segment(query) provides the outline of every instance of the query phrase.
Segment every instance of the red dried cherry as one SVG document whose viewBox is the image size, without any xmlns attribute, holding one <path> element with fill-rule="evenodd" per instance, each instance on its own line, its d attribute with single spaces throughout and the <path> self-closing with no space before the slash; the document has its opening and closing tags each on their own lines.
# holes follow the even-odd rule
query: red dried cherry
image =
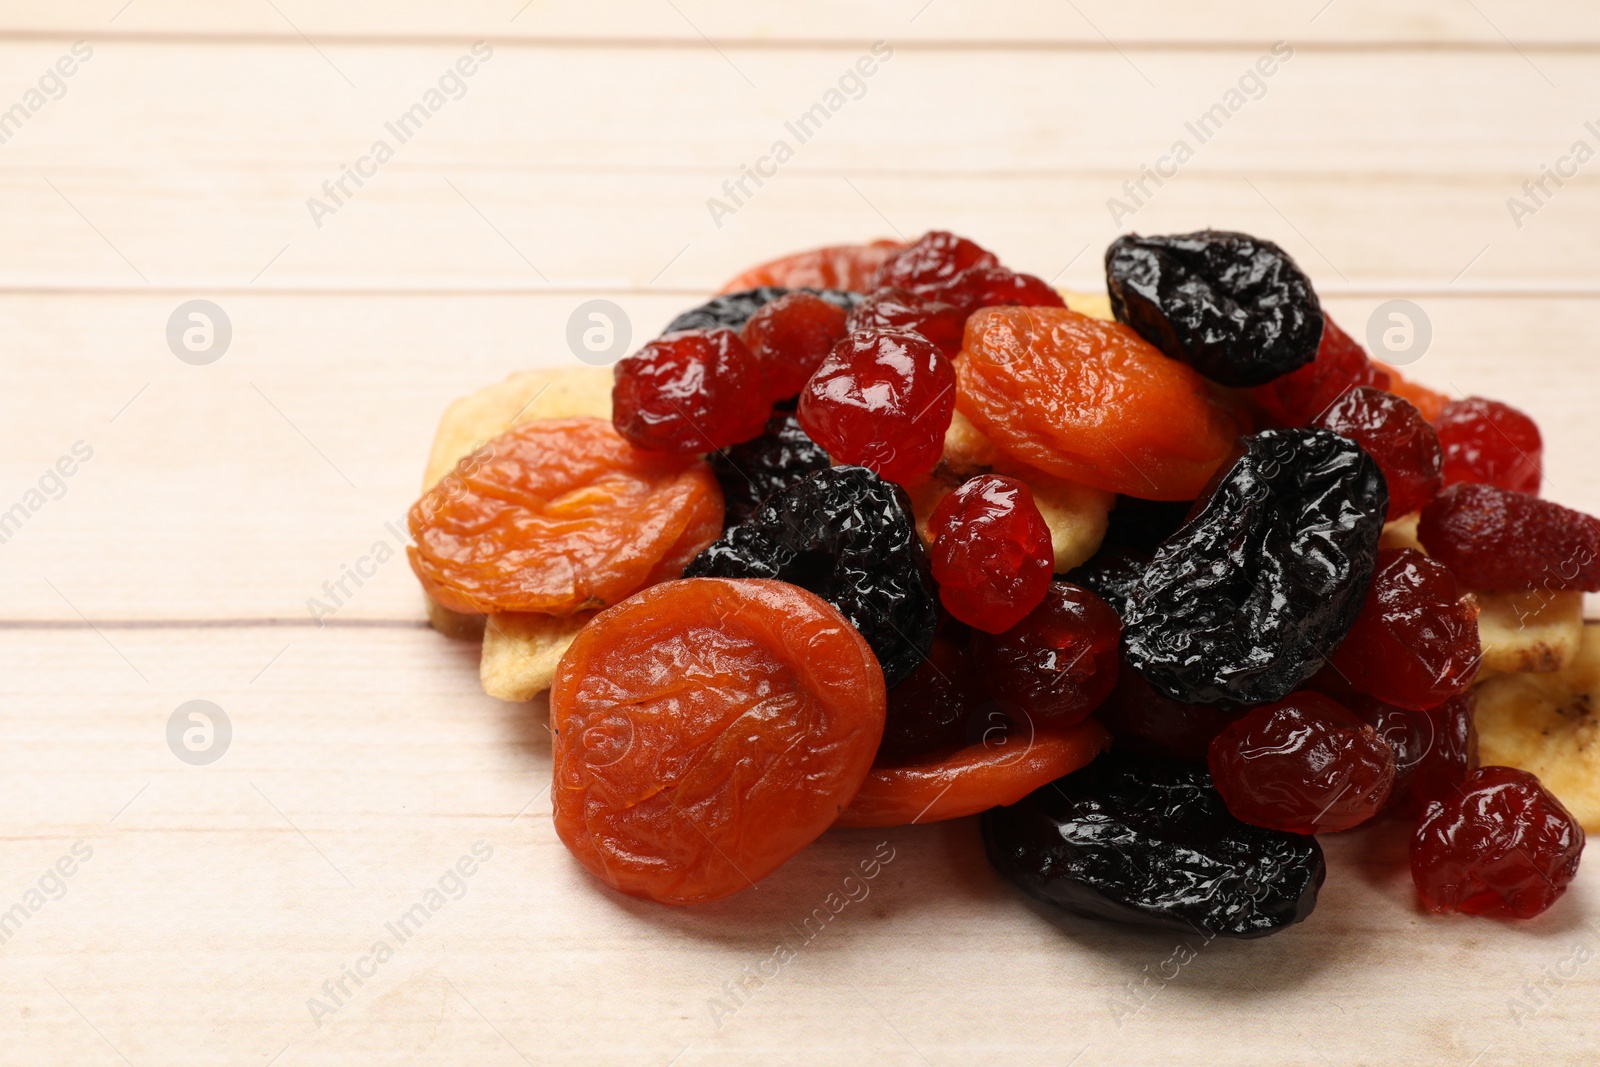
<svg viewBox="0 0 1600 1067">
<path fill-rule="evenodd" d="M 1600 519 L 1523 493 L 1482 484 L 1462 483 L 1448 487 L 1423 510 L 1417 536 L 1429 554 L 1445 564 L 1469 588 L 1487 590 L 1567 590 L 1600 591 Z"/>
<path fill-rule="evenodd" d="M 1301 691 L 1274 705 L 1256 708 L 1222 730 L 1209 746 L 1208 762 L 1214 783 L 1231 813 L 1245 823 L 1288 832 L 1310 834 L 1343 830 L 1362 823 L 1380 811 L 1388 797 L 1396 774 L 1395 754 L 1374 728 L 1322 693 Z"/>
<path fill-rule="evenodd" d="M 922 297 L 903 288 L 891 287 L 876 290 L 850 311 L 847 321 L 847 331 L 867 330 L 916 332 L 934 342 L 946 356 L 953 358 L 960 352 L 966 315 L 953 305 Z"/>
<path fill-rule="evenodd" d="M 846 311 L 810 293 L 793 291 L 768 303 L 756 311 L 741 330 L 741 338 L 762 367 L 768 398 L 774 401 L 796 396 L 836 343 L 846 334 Z"/>
<path fill-rule="evenodd" d="M 1382 809 L 1386 812 L 1399 810 L 1410 795 L 1410 789 L 1415 771 L 1433 745 L 1435 728 L 1429 712 L 1403 708 L 1355 691 L 1339 694 L 1328 694 L 1358 718 L 1372 727 L 1393 753 L 1396 765 L 1396 775 L 1388 799 Z"/>
<path fill-rule="evenodd" d="M 1138 672 L 1124 665 L 1119 670 L 1115 687 L 1094 715 L 1111 733 L 1119 749 L 1153 757 L 1192 763 L 1205 763 L 1211 740 L 1227 725 L 1239 716 L 1239 712 L 1220 705 L 1188 704 L 1176 701 L 1154 689 Z"/>
<path fill-rule="evenodd" d="M 883 262 L 874 277 L 872 289 L 897 286 L 917 292 L 937 288 L 949 282 L 962 272 L 974 267 L 993 267 L 999 264 L 998 258 L 974 242 L 946 231 L 930 231 L 910 245 L 896 252 Z"/>
<path fill-rule="evenodd" d="M 1332 665 L 1354 689 L 1389 703 L 1415 710 L 1429 709 L 1466 690 L 1476 675 L 1481 654 L 1476 603 L 1459 588 L 1455 577 L 1445 565 L 1413 549 L 1379 551 L 1376 569 L 1357 620 L 1331 658 Z"/>
<path fill-rule="evenodd" d="M 1095 593 L 1065 582 L 1052 580 L 1042 602 L 1020 622 L 1002 634 L 973 633 L 973 668 L 996 695 L 1015 704 L 1036 724 L 1064 725 L 1081 720 L 1102 703 L 1117 681 L 1121 621 L 1115 611 Z"/>
<path fill-rule="evenodd" d="M 1437 434 L 1443 450 L 1443 476 L 1445 485 L 1467 482 L 1488 484 L 1537 496 L 1541 483 L 1542 440 L 1538 427 L 1530 417 L 1509 405 L 1477 397 L 1446 403 L 1436 423 Z"/>
<path fill-rule="evenodd" d="M 1399 807 L 1408 814 L 1419 815 L 1431 801 L 1443 799 L 1460 791 L 1469 775 L 1479 767 L 1477 739 L 1474 717 L 1476 698 L 1474 690 L 1468 691 L 1427 712 L 1431 729 L 1431 741 L 1412 771 L 1408 790 Z"/>
<path fill-rule="evenodd" d="M 763 395 L 763 376 L 760 364 L 732 329 L 684 330 L 656 339 L 616 365 L 613 393 L 613 423 L 618 433 L 638 448 L 681 454 L 711 451 L 760 436 L 771 410 Z"/>
<path fill-rule="evenodd" d="M 1250 389 L 1250 393 L 1281 426 L 1305 426 L 1349 389 L 1365 385 L 1386 390 L 1390 384 L 1389 375 L 1369 359 L 1364 349 L 1334 323 L 1324 309 L 1324 329 L 1316 356 L 1312 362 L 1266 384 Z"/>
<path fill-rule="evenodd" d="M 1328 429 L 1355 441 L 1376 461 L 1384 476 L 1390 494 L 1386 518 L 1391 520 L 1424 507 L 1441 488 L 1441 450 L 1438 435 L 1413 404 L 1393 394 L 1367 385 L 1350 388 L 1311 422 L 1312 426 Z"/>
<path fill-rule="evenodd" d="M 1051 535 L 1026 484 L 1013 478 L 990 474 L 973 477 L 945 496 L 934 510 L 928 526 L 935 539 L 930 559 L 933 577 L 938 585 L 942 604 L 957 619 L 993 635 L 1010 629 L 1039 604 L 1049 588 L 1054 562 Z"/>
<path fill-rule="evenodd" d="M 1492 766 L 1473 771 L 1459 791 L 1430 803 L 1414 834 L 1411 847 L 1411 872 L 1424 906 L 1434 911 L 1530 918 L 1543 912 L 1565 892 L 1577 871 L 1586 836 L 1578 823 L 1534 775 L 1512 768 Z"/>
<path fill-rule="evenodd" d="M 965 316 L 982 307 L 1019 305 L 1065 307 L 1065 301 L 1053 287 L 1035 276 L 1015 272 L 1002 266 L 980 266 L 967 269 L 936 290 L 936 297 L 959 308 Z"/>
<path fill-rule="evenodd" d="M 888 480 L 906 485 L 931 470 L 942 456 L 944 435 L 950 423 L 955 403 L 955 377 L 951 364 L 934 343 L 918 334 L 868 330 L 852 333 L 837 344 L 800 393 L 798 416 L 803 430 L 838 463 L 865 466 Z"/>
</svg>

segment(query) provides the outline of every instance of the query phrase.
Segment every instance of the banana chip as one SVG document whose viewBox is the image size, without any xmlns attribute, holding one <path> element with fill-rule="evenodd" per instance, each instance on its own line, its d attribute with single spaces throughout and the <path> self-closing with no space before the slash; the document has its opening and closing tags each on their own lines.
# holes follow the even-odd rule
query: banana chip
<svg viewBox="0 0 1600 1067">
<path fill-rule="evenodd" d="M 1106 321 L 1116 321 L 1111 307 L 1109 294 L 1105 292 L 1089 292 L 1058 289 L 1069 309 L 1089 317 Z"/>
<path fill-rule="evenodd" d="M 1549 673 L 1561 670 L 1577 653 L 1584 636 L 1583 593 L 1575 591 L 1534 591 L 1523 593 L 1474 593 L 1480 607 L 1478 623 L 1482 652 L 1480 677 L 1495 673 Z"/>
<path fill-rule="evenodd" d="M 582 628 L 596 613 L 591 611 L 568 617 L 557 617 L 526 613 L 506 613 L 489 616 L 484 630 L 480 672 L 481 685 L 487 694 L 501 700 L 517 702 L 528 701 L 551 686 L 560 659 Z"/>
<path fill-rule="evenodd" d="M 1535 774 L 1590 833 L 1600 832 L 1600 624 L 1582 625 L 1578 645 L 1561 670 L 1544 674 L 1524 673 L 1492 676 L 1477 686 L 1476 720 L 1481 764 L 1514 766 Z"/>
</svg>

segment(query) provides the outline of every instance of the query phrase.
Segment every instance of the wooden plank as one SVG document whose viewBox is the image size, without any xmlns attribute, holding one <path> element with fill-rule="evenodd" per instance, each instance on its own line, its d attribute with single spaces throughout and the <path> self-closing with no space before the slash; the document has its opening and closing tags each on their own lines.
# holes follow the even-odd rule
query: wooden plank
<svg viewBox="0 0 1600 1067">
<path fill-rule="evenodd" d="M 1579 943 L 1594 944 L 1600 877 L 1586 866 L 1565 901 L 1532 924 L 1426 918 L 1413 907 L 1401 833 L 1389 827 L 1325 838 L 1331 875 L 1310 921 L 1267 941 L 1222 943 L 1044 916 L 988 871 L 973 820 L 887 831 L 832 831 L 754 890 L 713 905 L 675 910 L 623 898 L 598 887 L 567 856 L 549 824 L 549 750 L 540 707 L 498 704 L 477 693 L 475 670 L 459 647 L 423 629 L 332 630 L 301 636 L 279 656 L 284 632 L 268 628 L 117 632 L 114 641 L 149 681 L 141 681 L 89 631 L 10 634 L 0 648 L 0 670 L 25 681 L 0 708 L 0 773 L 8 783 L 0 836 L 7 908 L 81 844 L 70 877 L 46 880 L 46 901 L 8 934 L 1 999 L 12 1054 L 33 1063 L 256 1063 L 454 1062 L 717 1063 L 968 1062 L 979 1053 L 1019 1064 L 1210 1062 L 1224 1033 L 1232 1064 L 1323 1063 L 1585 1063 L 1599 1037 L 1600 971 L 1568 962 Z M 179 704 L 200 697 L 223 708 L 234 732 L 224 756 L 206 767 L 181 763 L 166 746 L 167 721 Z M 1564 967 L 1547 1005 L 1518 1024 L 1510 1007 L 1553 967 Z M 444 879 L 442 899 L 402 942 L 390 928 Z M 831 919 L 814 918 L 853 872 L 856 897 Z M 892 856 L 862 881 L 860 863 Z M 335 1009 L 313 1021 L 312 997 Z M 794 954 L 764 968 L 780 943 Z M 448 877 L 464 855 L 472 875 Z"/>
<path fill-rule="evenodd" d="M 0 397 L 7 447 L 0 465 L 0 513 L 19 502 L 79 440 L 95 451 L 0 549 L 0 599 L 6 619 L 59 621 L 220 618 L 276 618 L 311 622 L 310 598 L 338 607 L 333 620 L 419 620 L 421 602 L 410 570 L 398 555 L 377 566 L 360 560 L 396 551 L 400 537 L 389 529 L 414 499 L 436 420 L 447 402 L 524 367 L 568 362 L 564 329 L 575 307 L 592 296 L 608 296 L 629 314 L 637 345 L 696 297 L 597 291 L 546 296 L 332 297 L 239 294 L 217 297 L 233 323 L 233 346 L 217 363 L 192 367 L 173 357 L 163 332 L 175 305 L 191 296 L 13 296 L 0 298 L 0 334 L 19 357 L 8 361 L 9 388 Z M 1369 315 L 1389 295 L 1417 299 L 1432 322 L 1432 348 L 1407 371 L 1442 390 L 1504 398 L 1538 418 L 1546 441 L 1547 496 L 1600 514 L 1600 472 L 1591 461 L 1592 419 L 1586 405 L 1597 389 L 1592 327 L 1600 299 L 1455 297 L 1400 292 L 1328 300 L 1334 317 L 1363 337 Z M 358 585 L 343 576 L 357 564 L 376 573 Z M 329 595 L 323 583 L 343 581 L 345 596 Z"/>
<path fill-rule="evenodd" d="M 1254 0 L 1231 4 L 1083 0 L 1071 5 L 1025 0 L 996 5 L 968 5 L 939 0 L 893 0 L 866 5 L 830 0 L 797 7 L 740 4 L 732 0 L 683 0 L 670 6 L 643 0 L 621 0 L 601 6 L 570 0 L 459 0 L 447 5 L 419 1 L 318 4 L 308 0 L 279 0 L 268 6 L 241 0 L 60 0 L 47 6 L 9 0 L 0 6 L 0 33 L 52 35 L 93 34 L 100 38 L 146 35 L 194 38 L 271 37 L 306 48 L 305 37 L 321 44 L 376 40 L 484 37 L 497 40 L 631 40 L 701 45 L 706 37 L 716 42 L 856 41 L 876 38 L 959 45 L 1114 47 L 1112 42 L 1158 42 L 1184 48 L 1206 43 L 1308 38 L 1357 46 L 1394 42 L 1505 47 L 1508 37 L 1520 47 L 1592 45 L 1600 38 L 1600 24 L 1592 7 L 1577 0 L 1546 2 L 1533 12 L 1508 0 L 1481 0 L 1470 6 L 1433 1 L 1298 0 L 1288 3 Z"/>
</svg>

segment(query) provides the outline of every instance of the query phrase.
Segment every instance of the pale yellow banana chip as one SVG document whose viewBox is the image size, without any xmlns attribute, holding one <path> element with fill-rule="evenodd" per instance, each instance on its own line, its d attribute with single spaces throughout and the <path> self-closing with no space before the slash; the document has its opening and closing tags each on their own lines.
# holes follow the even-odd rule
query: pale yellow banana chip
<svg viewBox="0 0 1600 1067">
<path fill-rule="evenodd" d="M 1535 774 L 1590 833 L 1600 832 L 1600 624 L 1583 625 L 1577 649 L 1560 671 L 1539 674 L 1529 673 L 1495 675 L 1478 685 L 1476 719 L 1481 764 L 1514 766 Z"/>
<path fill-rule="evenodd" d="M 551 686 L 560 660 L 581 629 L 596 613 L 591 611 L 563 617 L 523 613 L 506 613 L 490 616 L 485 627 L 479 679 L 487 694 L 501 700 L 519 702 L 530 700 Z"/>
<path fill-rule="evenodd" d="M 1109 294 L 1105 292 L 1092 292 L 1057 289 L 1066 302 L 1068 309 L 1092 318 L 1108 321 L 1116 321 L 1111 306 Z"/>
<path fill-rule="evenodd" d="M 1478 623 L 1482 653 L 1480 678 L 1493 673 L 1548 673 L 1561 670 L 1577 652 L 1584 634 L 1583 593 L 1575 591 L 1533 591 L 1524 593 L 1475 593 L 1480 609 Z"/>
<path fill-rule="evenodd" d="M 1386 523 L 1381 534 L 1379 546 L 1381 550 L 1399 550 L 1407 548 L 1426 553 L 1417 537 L 1417 531 L 1420 518 L 1420 511 L 1406 514 Z"/>
</svg>

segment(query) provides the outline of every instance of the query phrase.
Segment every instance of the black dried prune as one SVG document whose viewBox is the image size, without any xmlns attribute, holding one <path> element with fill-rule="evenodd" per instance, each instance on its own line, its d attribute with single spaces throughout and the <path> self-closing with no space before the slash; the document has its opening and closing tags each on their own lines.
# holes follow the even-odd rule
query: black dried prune
<svg viewBox="0 0 1600 1067">
<path fill-rule="evenodd" d="M 1189 364 L 1206 377 L 1225 386 L 1244 387 L 1265 384 L 1314 360 L 1325 320 L 1311 282 L 1284 250 L 1272 242 L 1240 233 L 1207 230 L 1183 235 L 1118 237 L 1106 250 L 1105 267 L 1113 313 L 1168 356 Z"/>
<path fill-rule="evenodd" d="M 1157 501 L 1119 495 L 1109 515 L 1107 529 L 1102 544 L 1128 548 L 1147 556 L 1153 554 L 1157 546 L 1169 537 L 1183 524 L 1193 506 L 1193 501 Z"/>
<path fill-rule="evenodd" d="M 711 454 L 711 466 L 723 490 L 725 505 L 724 528 L 744 522 L 753 515 L 762 502 L 778 491 L 832 465 L 828 453 L 807 436 L 792 412 L 777 412 L 769 420 L 762 436 Z"/>
<path fill-rule="evenodd" d="M 679 314 L 668 325 L 662 334 L 692 329 L 707 329 L 726 328 L 738 331 L 760 307 L 794 290 L 782 287 L 767 286 L 718 296 L 702 305 Z M 866 294 L 842 290 L 810 288 L 798 290 L 808 292 L 848 311 L 865 298 Z"/>
<path fill-rule="evenodd" d="M 1244 453 L 1218 479 L 1199 513 L 1159 547 L 1139 583 L 1124 621 L 1126 661 L 1159 691 L 1185 703 L 1269 704 L 1280 700 L 1313 676 L 1347 633 L 1360 610 L 1374 571 L 1389 494 L 1377 464 L 1351 440 L 1322 429 L 1266 430 L 1242 439 Z"/>
<path fill-rule="evenodd" d="M 1089 918 L 1161 927 L 1208 937 L 1254 938 L 1269 935 L 1308 918 L 1325 877 L 1324 855 L 1314 837 L 1252 827 L 1232 817 L 1205 770 L 1112 752 L 1101 755 L 1092 764 L 1034 792 L 1013 806 L 991 809 L 981 817 L 982 832 L 989 860 L 1000 873 L 1037 900 Z"/>
<path fill-rule="evenodd" d="M 838 466 L 819 471 L 769 497 L 747 522 L 730 528 L 691 562 L 683 577 L 765 578 L 782 580 L 805 588 L 833 604 L 860 632 L 878 657 L 888 687 L 901 682 L 927 657 L 937 629 L 937 597 L 922 544 L 915 528 L 911 503 L 904 491 L 862 466 Z"/>
<path fill-rule="evenodd" d="M 1132 597 L 1150 562 L 1150 557 L 1138 551 L 1114 544 L 1105 544 L 1089 560 L 1063 575 L 1059 579 L 1091 590 L 1112 606 L 1119 616 L 1125 616 Z"/>
</svg>

